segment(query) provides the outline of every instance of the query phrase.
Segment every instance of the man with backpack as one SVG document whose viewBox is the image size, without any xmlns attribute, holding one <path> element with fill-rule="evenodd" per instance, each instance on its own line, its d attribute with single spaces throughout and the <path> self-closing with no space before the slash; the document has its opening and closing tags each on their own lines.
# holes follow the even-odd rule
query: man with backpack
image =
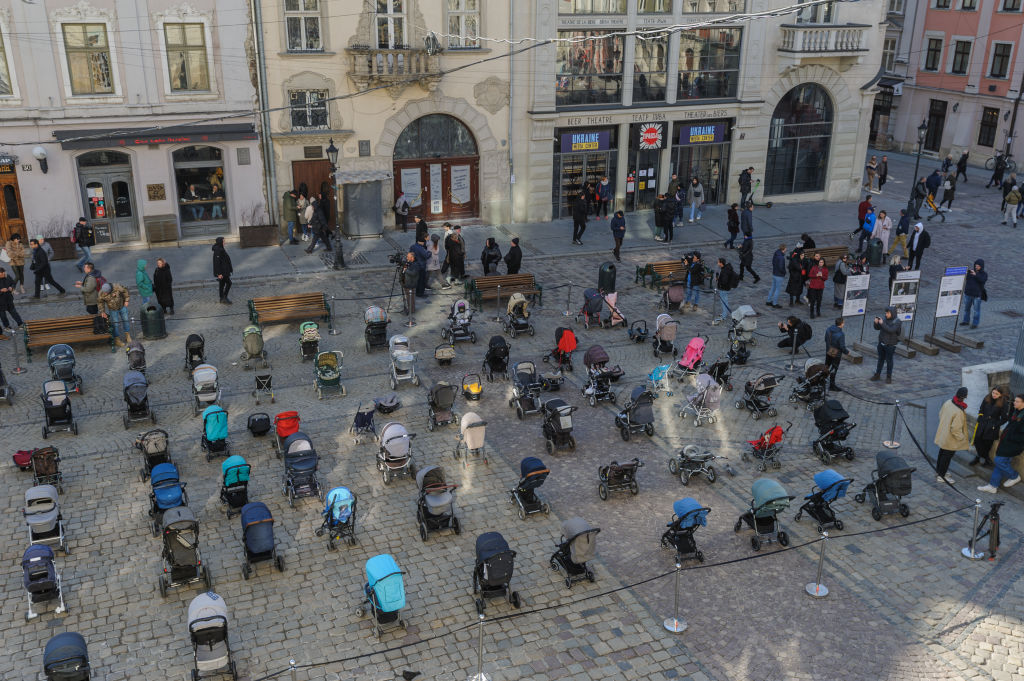
<svg viewBox="0 0 1024 681">
<path fill-rule="evenodd" d="M 85 263 L 91 262 L 91 248 L 95 243 L 95 237 L 94 230 L 85 217 L 80 217 L 78 221 L 72 230 L 72 241 L 81 250 L 83 254 L 76 264 L 77 269 L 82 273 Z"/>
<path fill-rule="evenodd" d="M 86 312 L 91 315 L 98 314 L 99 293 L 103 285 L 106 281 L 95 268 L 94 263 L 88 262 L 84 266 L 84 275 L 82 280 L 75 282 L 74 286 L 80 289 L 82 294 L 84 304 L 86 308 Z"/>
<path fill-rule="evenodd" d="M 99 301 L 101 312 L 101 316 L 109 320 L 111 324 L 115 341 L 118 346 L 122 346 L 126 343 L 130 343 L 128 308 L 130 297 L 128 290 L 121 284 L 104 283 L 100 290 Z"/>
</svg>

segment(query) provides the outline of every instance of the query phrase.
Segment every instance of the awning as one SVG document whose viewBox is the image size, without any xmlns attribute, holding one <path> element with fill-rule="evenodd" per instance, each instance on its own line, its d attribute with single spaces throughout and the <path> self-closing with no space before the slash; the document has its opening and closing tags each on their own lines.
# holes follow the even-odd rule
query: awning
<svg viewBox="0 0 1024 681">
<path fill-rule="evenodd" d="M 904 78 L 896 77 L 884 76 L 880 78 L 877 84 L 880 87 L 892 87 L 896 85 L 900 84 L 904 82 Z"/>
<path fill-rule="evenodd" d="M 222 141 L 241 140 L 256 140 L 258 137 L 251 123 L 202 126 L 171 126 L 158 129 L 142 128 L 135 130 L 116 129 L 98 130 L 69 130 L 55 131 L 54 136 L 61 144 L 62 149 L 70 150 L 188 143 L 198 144 Z"/>
</svg>

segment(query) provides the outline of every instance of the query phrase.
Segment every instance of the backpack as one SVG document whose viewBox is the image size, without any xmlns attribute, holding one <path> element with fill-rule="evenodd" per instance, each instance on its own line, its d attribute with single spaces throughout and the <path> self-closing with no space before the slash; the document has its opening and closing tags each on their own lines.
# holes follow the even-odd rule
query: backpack
<svg viewBox="0 0 1024 681">
<path fill-rule="evenodd" d="M 104 276 L 98 274 L 95 270 L 93 275 L 96 280 L 97 293 L 98 291 L 99 293 L 103 286 L 108 283 Z"/>
<path fill-rule="evenodd" d="M 271 429 L 271 422 L 268 413 L 255 413 L 248 416 L 247 426 L 252 435 L 255 437 L 266 435 Z"/>
</svg>

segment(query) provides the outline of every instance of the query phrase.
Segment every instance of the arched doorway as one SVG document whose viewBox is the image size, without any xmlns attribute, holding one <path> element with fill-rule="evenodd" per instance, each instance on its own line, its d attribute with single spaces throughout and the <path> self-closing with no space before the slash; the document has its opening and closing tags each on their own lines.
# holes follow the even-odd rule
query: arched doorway
<svg viewBox="0 0 1024 681">
<path fill-rule="evenodd" d="M 27 242 L 25 224 L 25 218 L 20 195 L 16 165 L 16 161 L 13 157 L 6 155 L 0 155 L 0 240 L 5 243 L 12 234 L 19 233 L 23 238 L 23 243 Z"/>
<path fill-rule="evenodd" d="M 395 196 L 404 191 L 411 208 L 410 215 L 420 215 L 426 220 L 474 217 L 479 213 L 479 157 L 477 144 L 471 132 L 460 120 L 445 114 L 431 114 L 415 120 L 405 128 L 396 141 L 393 154 L 394 184 Z"/>
<path fill-rule="evenodd" d="M 814 83 L 804 83 L 792 89 L 780 100 L 771 117 L 765 175 L 764 195 L 774 195 L 820 191 L 824 189 L 827 173 L 834 114 L 831 98 L 825 89 Z"/>
<path fill-rule="evenodd" d="M 77 157 L 78 172 L 84 208 L 84 214 L 93 225 L 96 243 L 133 241 L 139 239 L 139 230 L 130 155 L 115 151 L 92 151 Z"/>
</svg>

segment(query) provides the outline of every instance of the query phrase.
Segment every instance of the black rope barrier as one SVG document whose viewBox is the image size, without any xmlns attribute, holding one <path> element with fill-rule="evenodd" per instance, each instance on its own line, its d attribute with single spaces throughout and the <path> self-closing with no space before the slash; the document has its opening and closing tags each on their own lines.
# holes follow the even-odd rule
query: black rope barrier
<svg viewBox="0 0 1024 681">
<path fill-rule="evenodd" d="M 920 444 L 913 432 L 900 408 L 897 408 L 896 411 L 909 436 L 922 457 L 935 473 L 937 473 L 937 464 L 933 464 L 927 455 L 925 450 Z M 966 499 L 972 501 L 971 507 L 974 506 L 974 499 L 944 479 L 946 485 L 952 490 Z"/>
</svg>

